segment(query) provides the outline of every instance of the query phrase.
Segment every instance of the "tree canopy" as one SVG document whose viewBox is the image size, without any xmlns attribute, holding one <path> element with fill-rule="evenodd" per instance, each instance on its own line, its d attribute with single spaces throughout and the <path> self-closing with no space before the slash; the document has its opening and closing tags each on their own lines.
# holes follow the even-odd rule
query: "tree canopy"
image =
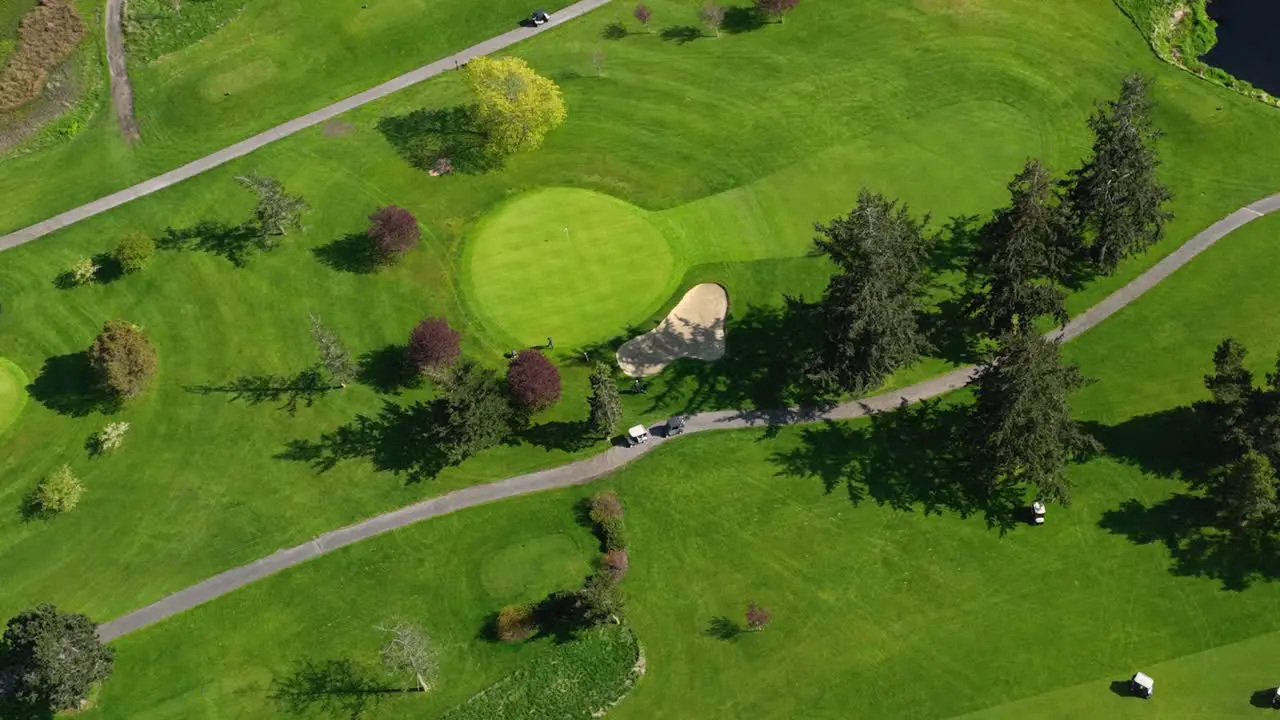
<svg viewBox="0 0 1280 720">
<path fill-rule="evenodd" d="M 12 673 L 15 697 L 26 704 L 55 711 L 75 709 L 94 684 L 107 680 L 113 669 L 115 651 L 99 642 L 95 623 L 85 615 L 59 612 L 52 604 L 42 604 L 19 614 L 8 621 L 3 637 L 4 670 Z"/>
<path fill-rule="evenodd" d="M 520 410 L 530 413 L 542 411 L 556 404 L 561 396 L 561 380 L 559 370 L 542 352 L 532 349 L 520 351 L 508 366 L 507 383 L 513 401 Z"/>
<path fill-rule="evenodd" d="M 859 392 L 876 386 L 897 369 L 915 362 L 929 346 L 919 326 L 924 265 L 932 238 L 927 238 L 923 232 L 928 220 L 916 221 L 905 206 L 863 189 L 852 213 L 817 228 L 816 247 L 838 266 L 818 307 L 825 333 L 820 351 L 810 367 L 810 376 L 831 390 Z"/>
<path fill-rule="evenodd" d="M 253 224 L 261 236 L 264 247 L 269 249 L 272 245 L 271 237 L 286 234 L 291 229 L 300 229 L 302 215 L 311 208 L 302 197 L 288 193 L 282 183 L 275 178 L 252 174 L 237 177 L 236 181 L 256 194 L 258 198 L 254 211 L 254 219 Z"/>
<path fill-rule="evenodd" d="M 156 350 L 139 326 L 123 321 L 108 321 L 101 332 L 95 339 L 89 350 L 89 363 L 103 389 L 108 393 L 119 398 L 129 398 L 140 394 L 147 386 L 156 372 L 158 361 Z"/>
<path fill-rule="evenodd" d="M 1150 81 L 1138 75 L 1130 75 L 1123 80 L 1119 98 L 1098 107 L 1088 123 L 1094 135 L 1092 152 L 1081 167 L 1072 171 L 1066 185 L 1066 206 L 1072 217 L 1075 235 L 1079 240 L 1078 252 L 1097 272 L 1110 273 L 1126 258 L 1147 248 L 1161 237 L 1164 225 L 1173 216 L 1163 208 L 1172 197 L 1170 191 L 1158 182 L 1157 171 L 1160 164 L 1154 142 L 1160 137 L 1152 122 L 1153 104 L 1148 95 Z"/>
<path fill-rule="evenodd" d="M 512 409 L 493 372 L 472 361 L 464 361 L 455 368 L 447 384 L 443 398 L 444 422 L 436 429 L 439 448 L 448 462 L 455 465 L 481 451 L 499 444 L 511 429 Z"/>
<path fill-rule="evenodd" d="M 392 205 L 380 208 L 370 216 L 370 226 L 368 234 L 372 242 L 374 258 L 379 265 L 390 265 L 395 263 L 407 252 L 417 245 L 421 232 L 415 217 L 409 210 Z"/>
<path fill-rule="evenodd" d="M 547 134 L 565 121 L 567 113 L 561 91 L 553 81 L 539 75 L 522 59 L 513 57 L 493 58 L 482 56 L 467 62 L 467 73 L 476 101 L 476 120 L 492 151 L 503 155 L 539 147 Z"/>
<path fill-rule="evenodd" d="M 1033 330 L 1035 318 L 1048 315 L 1060 322 L 1066 322 L 1065 293 L 1054 281 L 1064 272 L 1066 238 L 1069 231 L 1065 216 L 1057 205 L 1052 173 L 1037 160 L 1029 160 L 1024 168 L 1009 184 L 1010 204 L 996 211 L 979 233 L 979 243 L 971 263 L 972 276 L 981 284 L 977 308 L 986 328 L 996 336 L 1019 328 Z"/>
<path fill-rule="evenodd" d="M 408 344 L 408 354 L 410 362 L 419 373 L 438 373 L 452 366 L 461 357 L 460 333 L 452 328 L 444 317 L 426 318 L 416 326 L 411 333 Z"/>
<path fill-rule="evenodd" d="M 591 391 L 589 398 L 588 434 L 595 437 L 610 437 L 616 432 L 622 419 L 622 410 L 620 394 L 609 368 L 602 363 L 596 362 L 593 367 L 589 380 Z"/>
<path fill-rule="evenodd" d="M 355 374 L 354 364 L 349 352 L 335 331 L 325 325 L 317 315 L 310 313 L 309 318 L 311 335 L 318 352 L 320 364 L 328 373 L 332 381 L 344 389 Z"/>
<path fill-rule="evenodd" d="M 974 470 L 993 496 L 1013 486 L 1032 485 L 1043 500 L 1068 503 L 1070 491 L 1066 468 L 1070 461 L 1097 448 L 1096 441 L 1080 429 L 1072 417 L 1068 401 L 1070 393 L 1087 383 L 1075 366 L 1061 363 L 1059 344 L 1032 333 L 1011 333 L 1002 337 L 999 354 L 984 366 L 972 383 L 976 399 L 974 410 Z"/>
</svg>

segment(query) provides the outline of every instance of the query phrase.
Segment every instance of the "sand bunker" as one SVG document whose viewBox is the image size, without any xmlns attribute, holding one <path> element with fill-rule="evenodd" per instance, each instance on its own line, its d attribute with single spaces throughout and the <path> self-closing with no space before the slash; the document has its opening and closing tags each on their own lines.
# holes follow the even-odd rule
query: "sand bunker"
<svg viewBox="0 0 1280 720">
<path fill-rule="evenodd" d="M 618 363 L 625 374 L 632 377 L 646 377 L 656 374 L 672 362 L 681 358 L 692 358 L 705 361 L 717 360 L 725 355 L 725 321 L 728 309 L 727 292 L 719 284 L 705 283 L 691 288 L 658 327 L 623 344 L 617 352 Z"/>
</svg>

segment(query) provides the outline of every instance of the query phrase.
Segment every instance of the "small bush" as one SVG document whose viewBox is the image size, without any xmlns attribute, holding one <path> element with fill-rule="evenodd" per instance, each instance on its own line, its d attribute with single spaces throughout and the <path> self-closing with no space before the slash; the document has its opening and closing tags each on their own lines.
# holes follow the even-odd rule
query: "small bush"
<svg viewBox="0 0 1280 720">
<path fill-rule="evenodd" d="M 136 396 L 144 390 L 154 375 L 158 364 L 156 351 L 146 336 L 138 326 L 123 321 L 109 321 L 89 349 L 89 361 L 103 389 L 116 397 L 125 398 Z"/>
<path fill-rule="evenodd" d="M 64 465 L 40 481 L 32 497 L 33 504 L 42 514 L 59 514 L 75 509 L 82 496 L 85 488 L 68 465 Z"/>
<path fill-rule="evenodd" d="M 537 629 L 532 608 L 522 605 L 505 606 L 499 613 L 496 620 L 496 636 L 503 642 L 521 642 L 533 636 Z"/>
<path fill-rule="evenodd" d="M 74 286 L 83 286 L 94 282 L 101 267 L 92 258 L 85 258 L 71 267 L 66 274 L 67 284 Z"/>
<path fill-rule="evenodd" d="M 600 561 L 600 569 L 606 573 L 616 582 L 621 581 L 625 576 L 629 568 L 629 560 L 627 551 L 621 547 L 607 552 L 603 555 Z"/>
<path fill-rule="evenodd" d="M 153 239 L 143 234 L 131 234 L 123 239 L 117 247 L 114 253 L 115 260 L 119 263 L 121 270 L 125 273 L 137 272 L 145 268 L 155 254 L 156 247 Z"/>
<path fill-rule="evenodd" d="M 43 92 L 49 71 L 70 56 L 85 33 L 85 26 L 70 0 L 42 0 L 41 4 L 29 11 L 20 22 L 17 48 L 0 71 L 0 111 L 12 110 L 36 98 Z"/>
<path fill-rule="evenodd" d="M 128 422 L 113 422 L 108 424 L 98 433 L 94 436 L 93 445 L 95 452 L 102 454 L 119 448 L 122 444 L 125 436 L 131 427 Z"/>
<path fill-rule="evenodd" d="M 589 509 L 589 517 L 596 529 L 606 552 L 610 552 L 625 549 L 628 543 L 624 521 L 623 507 L 620 500 L 614 492 L 606 491 L 596 495 L 591 499 Z"/>
<path fill-rule="evenodd" d="M 745 613 L 745 619 L 748 629 L 752 631 L 759 631 L 766 627 L 771 620 L 769 611 L 761 607 L 753 601 L 748 603 L 747 609 Z"/>
</svg>

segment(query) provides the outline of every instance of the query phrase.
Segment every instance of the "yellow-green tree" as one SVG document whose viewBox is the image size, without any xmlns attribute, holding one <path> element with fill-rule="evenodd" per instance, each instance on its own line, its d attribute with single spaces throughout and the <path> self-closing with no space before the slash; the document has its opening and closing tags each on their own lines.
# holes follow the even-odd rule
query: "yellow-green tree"
<svg viewBox="0 0 1280 720">
<path fill-rule="evenodd" d="M 562 93 L 554 82 L 537 74 L 524 60 L 512 57 L 498 58 L 478 57 L 467 64 L 467 72 L 477 103 L 476 118 L 479 128 L 486 136 L 491 150 L 503 154 L 537 148 L 549 132 L 563 123 L 567 116 Z"/>
</svg>

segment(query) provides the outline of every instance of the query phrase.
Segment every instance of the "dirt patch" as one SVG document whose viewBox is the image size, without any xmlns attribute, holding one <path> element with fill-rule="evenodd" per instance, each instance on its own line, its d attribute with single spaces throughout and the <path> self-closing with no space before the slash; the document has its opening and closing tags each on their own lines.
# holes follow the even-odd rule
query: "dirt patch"
<svg viewBox="0 0 1280 720">
<path fill-rule="evenodd" d="M 706 361 L 719 360 L 725 353 L 725 324 L 728 308 L 728 297 L 724 287 L 713 283 L 704 283 L 691 288 L 660 324 L 654 329 L 623 344 L 617 352 L 618 364 L 626 375 L 633 377 L 646 377 L 656 374 L 672 362 L 681 358 L 691 358 Z"/>
<path fill-rule="evenodd" d="M 140 132 L 134 111 L 133 92 L 127 69 L 123 30 L 124 0 L 108 0 L 106 29 L 107 43 L 107 55 L 113 108 L 122 134 L 130 144 L 140 140 Z"/>
<path fill-rule="evenodd" d="M 334 119 L 329 121 L 324 124 L 322 129 L 325 136 L 334 138 L 347 136 L 354 131 L 355 127 L 352 123 Z"/>
<path fill-rule="evenodd" d="M 41 96 L 49 77 L 50 71 L 66 62 L 85 35 L 84 23 L 68 0 L 42 0 L 38 6 L 22 17 L 16 51 L 8 59 L 0 73 L 0 111 L 11 111 Z"/>
<path fill-rule="evenodd" d="M 63 114 L 73 109 L 80 97 L 82 89 L 77 80 L 74 61 L 65 64 L 50 73 L 43 92 L 39 98 L 15 110 L 0 114 L 0 153 L 16 147 Z"/>
</svg>

